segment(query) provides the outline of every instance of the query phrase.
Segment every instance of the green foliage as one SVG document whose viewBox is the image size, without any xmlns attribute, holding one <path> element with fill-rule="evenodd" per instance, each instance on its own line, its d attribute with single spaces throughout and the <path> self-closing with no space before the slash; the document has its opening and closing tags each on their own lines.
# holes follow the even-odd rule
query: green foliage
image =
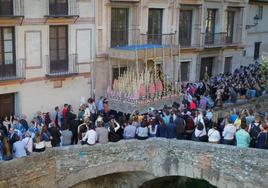
<svg viewBox="0 0 268 188">
<path fill-rule="evenodd" d="M 262 81 L 266 83 L 266 86 L 268 86 L 268 57 L 263 57 L 262 60 L 260 67 L 260 76 Z"/>
</svg>

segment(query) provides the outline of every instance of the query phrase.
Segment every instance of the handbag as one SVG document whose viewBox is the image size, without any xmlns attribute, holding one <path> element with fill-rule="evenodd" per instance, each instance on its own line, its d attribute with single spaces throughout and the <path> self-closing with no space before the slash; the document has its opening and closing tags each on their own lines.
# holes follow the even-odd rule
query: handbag
<svg viewBox="0 0 268 188">
<path fill-rule="evenodd" d="M 45 141 L 45 147 L 47 148 L 51 148 L 52 146 L 51 141 Z"/>
<path fill-rule="evenodd" d="M 29 142 L 30 138 L 31 139 L 30 137 L 24 147 L 25 150 L 27 155 L 30 155 L 32 153 L 28 150 L 27 146 Z"/>
</svg>

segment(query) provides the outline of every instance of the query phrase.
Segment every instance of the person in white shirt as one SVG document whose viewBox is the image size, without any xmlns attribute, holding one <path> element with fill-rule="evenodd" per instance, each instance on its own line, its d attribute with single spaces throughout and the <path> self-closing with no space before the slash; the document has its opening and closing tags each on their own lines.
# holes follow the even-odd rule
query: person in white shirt
<svg viewBox="0 0 268 188">
<path fill-rule="evenodd" d="M 90 125 L 88 129 L 88 130 L 85 135 L 82 139 L 83 143 L 85 144 L 92 145 L 96 144 L 97 139 L 98 139 L 96 131 L 94 130 L 94 126 L 92 125 Z"/>
<path fill-rule="evenodd" d="M 15 135 L 15 143 L 13 145 L 13 156 L 14 158 L 18 158 L 26 156 L 27 154 L 26 155 L 25 145 L 23 141 L 20 141 L 20 137 L 17 135 Z"/>
<path fill-rule="evenodd" d="M 228 124 L 225 126 L 222 134 L 223 138 L 223 144 L 232 145 L 234 144 L 234 137 L 236 132 L 236 128 L 232 122 L 231 118 L 228 119 Z"/>
<path fill-rule="evenodd" d="M 217 143 L 219 143 L 221 138 L 220 133 L 217 129 L 217 124 L 215 123 L 213 123 L 212 127 L 208 132 L 208 141 L 211 143 L 219 144 Z"/>
<path fill-rule="evenodd" d="M 196 127 L 194 132 L 192 140 L 193 139 L 195 141 L 207 142 L 207 135 L 206 128 L 203 123 L 199 122 Z"/>
<path fill-rule="evenodd" d="M 25 134 L 25 138 L 21 141 L 23 141 L 25 145 L 25 149 L 27 150 L 28 154 L 32 153 L 33 151 L 33 139 L 31 137 L 31 133 L 30 132 L 26 132 Z"/>
<path fill-rule="evenodd" d="M 143 140 L 148 138 L 149 134 L 148 126 L 147 128 L 144 122 L 141 122 L 141 126 L 137 128 L 136 132 L 137 138 L 138 139 Z"/>
</svg>

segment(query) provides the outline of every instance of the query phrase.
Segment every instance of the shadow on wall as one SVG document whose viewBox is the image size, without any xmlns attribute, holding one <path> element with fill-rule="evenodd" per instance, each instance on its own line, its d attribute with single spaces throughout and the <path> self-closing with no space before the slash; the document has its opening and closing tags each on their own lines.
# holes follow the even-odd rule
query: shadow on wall
<svg viewBox="0 0 268 188">
<path fill-rule="evenodd" d="M 217 188 L 207 182 L 208 181 L 178 176 L 169 176 L 158 178 L 153 177 L 152 175 L 145 172 L 141 172 L 137 171 L 138 172 L 132 172 L 116 173 L 102 176 L 84 181 L 72 186 L 72 188 L 89 188 L 87 187 L 94 188 Z"/>
</svg>

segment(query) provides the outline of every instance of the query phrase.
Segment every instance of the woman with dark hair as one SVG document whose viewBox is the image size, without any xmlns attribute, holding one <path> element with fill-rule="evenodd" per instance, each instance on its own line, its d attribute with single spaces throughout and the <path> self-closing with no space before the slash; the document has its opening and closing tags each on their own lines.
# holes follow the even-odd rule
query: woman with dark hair
<svg viewBox="0 0 268 188">
<path fill-rule="evenodd" d="M 159 121 L 159 126 L 157 128 L 156 136 L 159 137 L 167 138 L 167 128 L 165 123 L 164 122 L 162 118 L 160 118 Z"/>
<path fill-rule="evenodd" d="M 85 135 L 88 129 L 90 122 L 89 117 L 87 116 L 85 117 L 84 118 L 84 123 L 83 123 L 78 126 L 78 131 L 77 129 L 78 135 L 78 139 L 81 144 L 82 144 L 83 140 L 82 142 L 82 139 Z"/>
<path fill-rule="evenodd" d="M 262 130 L 259 134 L 257 138 L 256 148 L 264 149 L 268 149 L 268 124 L 266 123 L 262 126 Z"/>
<path fill-rule="evenodd" d="M 140 127 L 138 127 L 136 131 L 137 139 L 142 140 L 144 140 L 148 138 L 149 134 L 148 135 L 149 131 L 147 126 L 146 128 L 146 122 L 144 121 L 142 121 Z"/>
<path fill-rule="evenodd" d="M 85 135 L 82 139 L 82 144 L 92 145 L 96 144 L 97 140 L 97 134 L 95 130 L 95 128 L 93 124 L 89 124 L 88 130 Z"/>
<path fill-rule="evenodd" d="M 13 154 L 14 158 L 18 158 L 22 157 L 27 156 L 25 148 L 25 145 L 23 141 L 21 141 L 19 136 L 17 135 L 15 135 L 15 143 L 13 145 Z"/>
<path fill-rule="evenodd" d="M 151 117 L 149 120 L 149 127 L 148 125 L 149 133 L 149 137 L 156 137 L 157 127 L 158 127 L 158 123 L 154 117 Z"/>
<path fill-rule="evenodd" d="M 108 138 L 110 142 L 116 142 L 120 140 L 120 135 L 118 130 L 120 129 L 120 125 L 116 122 L 114 116 L 113 116 L 110 118 L 108 130 L 109 134 L 108 133 Z"/>
<path fill-rule="evenodd" d="M 78 122 L 76 120 L 76 116 L 77 118 L 76 114 L 73 113 L 72 107 L 70 104 L 67 109 L 67 122 L 68 128 L 72 133 L 71 140 L 71 144 L 77 144 L 78 142 L 78 131 L 77 133 L 78 127 Z M 70 135 L 70 133 L 66 131 L 67 134 L 65 135 Z"/>
<path fill-rule="evenodd" d="M 198 122 L 192 137 L 192 140 L 195 141 L 206 142 L 208 138 L 207 135 L 205 127 L 203 123 L 199 122 Z"/>
<path fill-rule="evenodd" d="M 246 129 L 247 129 L 248 125 L 247 127 L 246 119 L 244 118 L 242 118 L 241 121 L 240 130 L 237 131 L 235 135 L 236 139 L 236 145 L 239 147 L 243 147 L 248 148 L 250 144 L 251 139 L 249 134 Z"/>
<path fill-rule="evenodd" d="M 218 131 L 218 127 L 216 123 L 213 122 L 212 124 L 212 128 L 210 130 L 209 128 L 208 135 L 208 140 L 210 143 L 214 143 L 216 144 L 220 143 L 221 135 L 220 137 L 220 132 Z"/>
<path fill-rule="evenodd" d="M 48 126 L 50 126 L 48 125 L 52 122 L 50 116 L 49 112 L 48 111 L 45 115 L 45 125 Z"/>
</svg>

